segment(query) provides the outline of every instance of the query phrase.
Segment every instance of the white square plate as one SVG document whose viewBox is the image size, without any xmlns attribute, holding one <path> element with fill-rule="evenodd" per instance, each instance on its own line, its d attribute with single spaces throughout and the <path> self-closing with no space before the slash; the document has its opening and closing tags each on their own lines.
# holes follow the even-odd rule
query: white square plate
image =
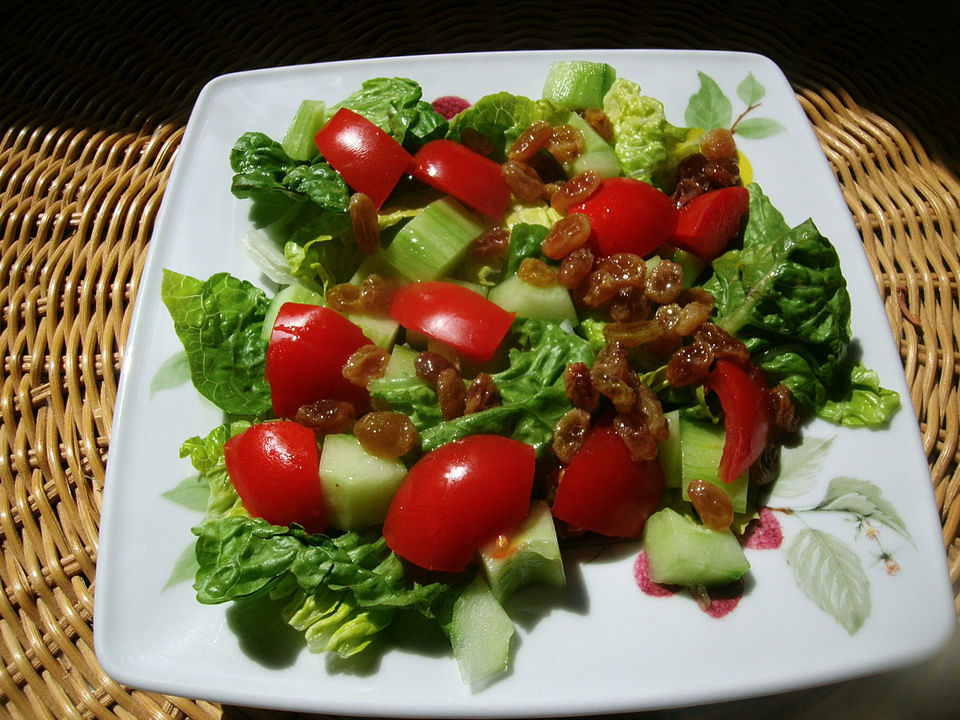
<svg viewBox="0 0 960 720">
<path fill-rule="evenodd" d="M 114 679 L 137 688 L 237 704 L 338 714 L 434 716 L 523 716 L 599 713 L 684 705 L 777 692 L 876 672 L 922 660 L 948 641 L 956 621 L 928 468 L 896 347 L 851 215 L 816 138 L 785 77 L 771 60 L 751 54 L 672 51 L 552 51 L 375 59 L 253 71 L 216 78 L 202 91 L 188 125 L 155 228 L 127 344 L 106 478 L 96 590 L 95 647 L 102 666 Z M 187 384 L 160 388 L 153 381 L 163 363 L 181 348 L 159 297 L 163 267 L 202 278 L 223 270 L 268 287 L 238 243 L 249 227 L 248 204 L 231 197 L 229 151 L 243 131 L 257 130 L 279 140 L 302 98 L 339 102 L 368 78 L 400 75 L 420 82 L 427 100 L 452 93 L 473 101 L 498 90 L 539 98 L 548 67 L 559 58 L 605 61 L 664 103 L 669 121 L 682 126 L 687 103 L 700 86 L 699 71 L 711 76 L 732 104 L 734 117 L 745 107 L 736 88 L 750 73 L 766 92 L 754 114 L 778 121 L 785 130 L 764 139 L 737 139 L 753 166 L 754 177 L 792 226 L 810 217 L 838 249 L 853 301 L 853 330 L 867 363 L 905 402 L 887 429 L 850 430 L 816 422 L 806 429 L 807 437 L 835 438 L 817 475 L 779 504 L 801 509 L 818 505 L 832 478 L 846 476 L 872 482 L 903 520 L 905 535 L 881 523 L 857 524 L 849 513 L 778 514 L 785 540 L 781 550 L 747 550 L 752 569 L 745 596 L 735 610 L 720 620 L 709 617 L 688 597 L 658 598 L 641 593 L 633 577 L 634 544 L 598 560 L 569 566 L 571 588 L 533 620 L 518 623 L 520 639 L 510 675 L 477 693 L 462 685 L 453 656 L 391 651 L 366 675 L 336 671 L 325 658 L 268 641 L 284 635 L 280 626 L 261 628 L 260 643 L 237 631 L 245 620 L 228 607 L 199 605 L 189 582 L 167 585 L 201 515 L 161 496 L 194 472 L 177 454 L 181 441 L 219 425 L 222 415 Z M 866 620 L 853 635 L 799 589 L 784 551 L 807 526 L 831 534 L 857 556 L 869 586 Z"/>
</svg>

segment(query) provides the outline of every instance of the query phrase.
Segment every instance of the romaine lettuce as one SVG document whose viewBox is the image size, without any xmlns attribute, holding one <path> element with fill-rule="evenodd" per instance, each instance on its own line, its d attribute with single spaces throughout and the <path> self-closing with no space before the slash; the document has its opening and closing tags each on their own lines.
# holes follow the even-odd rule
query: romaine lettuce
<svg viewBox="0 0 960 720">
<path fill-rule="evenodd" d="M 604 97 L 603 108 L 613 126 L 613 146 L 622 168 L 624 175 L 644 181 L 667 191 L 674 180 L 677 165 L 682 158 L 698 149 L 699 129 L 678 127 L 668 122 L 661 101 L 642 95 L 639 85 L 619 77 Z"/>
<path fill-rule="evenodd" d="M 491 141 L 496 151 L 496 159 L 503 160 L 507 149 L 528 126 L 539 120 L 545 120 L 554 125 L 562 124 L 569 116 L 569 111 L 544 100 L 535 100 L 505 92 L 501 92 L 483 97 L 474 104 L 451 119 L 446 137 L 460 142 L 463 131 L 468 128 L 478 132 Z"/>
</svg>

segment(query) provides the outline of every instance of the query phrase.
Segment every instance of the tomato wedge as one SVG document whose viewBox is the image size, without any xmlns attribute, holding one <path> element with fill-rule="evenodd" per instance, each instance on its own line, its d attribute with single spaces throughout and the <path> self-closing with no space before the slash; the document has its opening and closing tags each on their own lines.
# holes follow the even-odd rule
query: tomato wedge
<svg viewBox="0 0 960 720">
<path fill-rule="evenodd" d="M 270 384 L 273 413 L 279 418 L 292 418 L 301 406 L 322 399 L 342 400 L 353 404 L 358 415 L 369 409 L 369 394 L 366 389 L 353 384 L 343 377 L 342 370 L 348 358 L 360 347 L 372 343 L 357 326 L 339 313 L 321 306 L 286 302 L 278 313 L 266 354 L 266 380 Z"/>
<path fill-rule="evenodd" d="M 613 537 L 639 537 L 647 520 L 657 509 L 665 488 L 665 480 L 659 460 L 637 463 L 632 460 L 630 453 L 612 425 L 608 422 L 594 426 L 581 447 L 564 471 L 560 479 L 552 509 L 553 516 L 578 528 Z"/>
<path fill-rule="evenodd" d="M 738 186 L 718 189 L 696 197 L 681 208 L 675 230 L 670 240 L 671 244 L 687 251 L 708 262 L 722 254 L 731 240 L 739 233 L 741 221 L 748 209 L 749 201 L 749 192 L 746 188 Z"/>
<path fill-rule="evenodd" d="M 464 570 L 478 548 L 491 538 L 521 521 L 527 515 L 535 468 L 535 453 L 532 446 L 506 437 L 480 434 L 468 436 L 430 451 L 413 465 L 393 498 L 383 525 L 383 535 L 388 546 L 400 556 L 421 567 L 436 571 L 457 572 Z"/>
<path fill-rule="evenodd" d="M 252 516 L 262 518 L 275 525 L 299 524 L 310 532 L 320 532 L 324 526 L 321 519 L 321 483 L 319 475 L 319 453 L 314 431 L 297 423 L 286 421 L 272 421 L 254 425 L 227 441 L 224 446 L 224 455 L 228 474 L 244 506 Z"/>
<path fill-rule="evenodd" d="M 391 304 L 390 315 L 405 328 L 415 330 L 452 347 L 469 359 L 485 362 L 491 359 L 508 331 L 516 314 L 507 312 L 491 301 L 466 287 L 442 281 L 422 281 L 402 286 L 397 290 Z"/>
<path fill-rule="evenodd" d="M 719 466 L 719 476 L 726 484 L 738 477 L 757 460 L 768 442 L 771 424 L 766 396 L 762 384 L 746 370 L 737 364 L 728 360 L 720 359 L 704 381 L 705 389 L 717 393 L 724 415 L 726 438 Z"/>
<path fill-rule="evenodd" d="M 676 227 L 678 212 L 674 203 L 667 195 L 650 185 L 637 179 L 622 177 L 615 177 L 602 180 L 598 190 L 585 201 L 571 206 L 568 212 L 586 214 L 591 222 L 590 244 L 595 252 L 602 256 L 618 253 L 633 253 L 643 256 L 650 254 L 670 237 Z"/>
<path fill-rule="evenodd" d="M 346 108 L 341 108 L 328 120 L 315 136 L 315 142 L 322 156 L 343 178 L 347 185 L 355 191 L 366 194 L 379 209 L 407 170 L 411 157 L 409 153 L 387 133 L 361 115 Z"/>
<path fill-rule="evenodd" d="M 501 166 L 495 162 L 454 141 L 441 139 L 426 143 L 413 157 L 408 170 L 414 178 L 451 196 L 492 219 L 499 220 L 503 217 L 510 199 L 510 190 L 502 176 Z"/>
</svg>

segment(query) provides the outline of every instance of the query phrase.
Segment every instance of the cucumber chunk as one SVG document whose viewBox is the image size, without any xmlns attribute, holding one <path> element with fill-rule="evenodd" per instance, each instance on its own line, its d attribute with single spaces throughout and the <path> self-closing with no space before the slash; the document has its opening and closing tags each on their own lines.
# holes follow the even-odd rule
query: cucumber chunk
<svg viewBox="0 0 960 720">
<path fill-rule="evenodd" d="M 323 517 L 327 524 L 339 530 L 355 530 L 383 522 L 391 500 L 406 474 L 406 469 L 401 460 L 374 456 L 366 452 L 354 436 L 345 434 L 327 435 L 323 443 L 319 465 L 322 490 Z"/>
<path fill-rule="evenodd" d="M 299 107 L 281 142 L 281 147 L 292 159 L 300 161 L 311 161 L 319 152 L 314 137 L 325 122 L 325 105 L 324 101 L 304 100 Z"/>
<path fill-rule="evenodd" d="M 725 432 L 723 426 L 680 418 L 680 438 L 682 462 L 682 473 L 681 482 L 683 499 L 689 501 L 687 489 L 692 480 L 699 479 L 711 483 L 725 491 L 730 496 L 735 513 L 745 513 L 747 508 L 749 485 L 749 471 L 746 471 L 730 483 L 725 483 L 719 479 L 718 470 L 725 440 Z"/>
<path fill-rule="evenodd" d="M 667 439 L 662 442 L 658 443 L 658 452 L 667 487 L 679 488 L 682 484 L 682 453 L 680 433 L 680 419 L 679 410 L 672 410 L 664 414 L 667 421 L 669 433 Z"/>
<path fill-rule="evenodd" d="M 590 170 L 594 170 L 604 178 L 615 177 L 622 174 L 620 162 L 614 150 L 581 116 L 574 112 L 570 116 L 568 123 L 581 131 L 585 141 L 584 150 L 573 160 L 564 164 L 564 170 L 569 178 Z"/>
<path fill-rule="evenodd" d="M 276 319 L 283 304 L 290 302 L 323 306 L 325 301 L 322 295 L 304 286 L 297 284 L 291 284 L 277 292 L 266 310 L 262 326 L 261 336 L 265 341 L 269 342 Z"/>
<path fill-rule="evenodd" d="M 749 563 L 737 539 L 729 529 L 718 532 L 699 524 L 696 520 L 680 514 L 669 508 L 665 508 L 652 515 L 647 521 L 644 532 L 644 544 L 651 579 L 658 583 L 683 585 L 692 588 L 726 584 L 740 578 L 749 568 Z"/>
<path fill-rule="evenodd" d="M 616 71 L 609 64 L 586 61 L 558 61 L 553 64 L 548 72 L 542 95 L 544 99 L 571 110 L 582 110 L 602 107 L 604 97 L 616 78 Z"/>
<path fill-rule="evenodd" d="M 415 363 L 418 352 L 405 345 L 394 345 L 391 352 L 390 358 L 385 369 L 384 377 L 411 376 L 416 376 Z"/>
<path fill-rule="evenodd" d="M 518 589 L 527 585 L 541 584 L 561 588 L 565 587 L 566 581 L 554 523 L 549 506 L 543 501 L 533 501 L 527 517 L 512 529 L 486 544 L 479 550 L 482 572 L 496 600 L 502 602 Z"/>
<path fill-rule="evenodd" d="M 515 631 L 513 623 L 507 614 L 494 597 L 482 576 L 478 574 L 454 603 L 450 633 L 450 640 L 464 683 L 471 684 L 505 672 L 509 665 L 511 640 Z"/>
<path fill-rule="evenodd" d="M 556 283 L 547 287 L 537 287 L 524 282 L 518 275 L 513 275 L 489 290 L 488 299 L 509 312 L 516 312 L 519 317 L 523 317 L 560 323 L 566 320 L 575 326 L 578 322 L 577 313 L 567 289 Z"/>
<path fill-rule="evenodd" d="M 434 280 L 449 274 L 462 260 L 471 242 L 484 231 L 484 226 L 456 200 L 445 197 L 431 203 L 416 217 L 410 220 L 398 233 L 384 253 L 384 259 L 400 274 L 413 280 Z"/>
</svg>

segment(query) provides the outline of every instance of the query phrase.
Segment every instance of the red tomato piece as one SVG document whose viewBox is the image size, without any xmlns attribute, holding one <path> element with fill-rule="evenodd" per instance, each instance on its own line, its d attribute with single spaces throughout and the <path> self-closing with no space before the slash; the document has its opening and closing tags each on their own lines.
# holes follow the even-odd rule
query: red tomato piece
<svg viewBox="0 0 960 720">
<path fill-rule="evenodd" d="M 746 188 L 737 186 L 715 190 L 696 197 L 681 208 L 676 227 L 670 241 L 674 245 L 691 253 L 708 262 L 722 254 L 731 240 L 739 233 L 741 221 L 747 211 L 749 202 L 749 192 Z"/>
<path fill-rule="evenodd" d="M 704 381 L 705 390 L 716 392 L 723 410 L 726 436 L 719 467 L 719 478 L 727 483 L 738 477 L 758 459 L 769 439 L 770 421 L 768 406 L 763 385 L 745 369 L 728 360 L 720 359 Z"/>
<path fill-rule="evenodd" d="M 436 571 L 459 572 L 465 568 L 478 548 L 494 536 L 512 527 L 527 515 L 535 468 L 535 454 L 532 446 L 506 437 L 480 434 L 467 436 L 429 452 L 413 465 L 391 502 L 383 527 L 383 535 L 388 546 L 400 556 L 421 567 Z"/>
<path fill-rule="evenodd" d="M 323 528 L 321 517 L 321 483 L 319 475 L 319 455 L 316 437 L 311 429 L 294 422 L 284 421 L 272 421 L 254 425 L 225 442 L 224 450 L 227 472 L 244 506 L 252 516 L 262 518 L 275 525 L 299 524 L 310 532 L 320 532 Z"/>
<path fill-rule="evenodd" d="M 611 424 L 603 423 L 595 426 L 561 476 L 552 508 L 555 517 L 579 528 L 612 537 L 640 537 L 648 517 L 655 512 L 664 493 L 665 481 L 659 459 L 638 463 L 633 462 L 629 451 Z"/>
<path fill-rule="evenodd" d="M 451 196 L 494 220 L 501 220 L 510 201 L 510 190 L 502 176 L 501 165 L 473 151 L 461 144 L 450 140 L 439 139 L 427 143 L 414 155 L 409 167 L 410 174 L 418 180 Z"/>
<path fill-rule="evenodd" d="M 328 120 L 315 136 L 315 142 L 323 158 L 340 173 L 347 185 L 355 191 L 367 194 L 378 210 L 406 171 L 411 159 L 410 154 L 388 134 L 362 116 L 346 108 L 341 108 Z"/>
<path fill-rule="evenodd" d="M 595 252 L 602 256 L 618 253 L 634 253 L 641 256 L 650 254 L 670 237 L 676 227 L 678 212 L 674 202 L 665 194 L 647 183 L 632 178 L 614 177 L 603 180 L 598 190 L 586 200 L 570 207 L 569 212 L 586 214 L 591 222 L 590 244 Z"/>
<path fill-rule="evenodd" d="M 358 415 L 369 409 L 369 392 L 364 388 L 353 384 L 343 377 L 342 370 L 348 358 L 360 347 L 372 343 L 357 326 L 339 313 L 324 307 L 309 304 L 285 303 L 281 308 L 274 326 L 266 355 L 266 380 L 270 384 L 273 413 L 279 418 L 293 418 L 300 406 L 322 399 L 334 399 L 352 403 Z"/>
<path fill-rule="evenodd" d="M 516 314 L 507 312 L 494 303 L 466 287 L 441 281 L 423 281 L 402 286 L 397 290 L 391 304 L 390 315 L 405 328 L 415 330 L 452 347 L 470 359 L 483 362 L 491 359 L 508 331 Z"/>
</svg>

